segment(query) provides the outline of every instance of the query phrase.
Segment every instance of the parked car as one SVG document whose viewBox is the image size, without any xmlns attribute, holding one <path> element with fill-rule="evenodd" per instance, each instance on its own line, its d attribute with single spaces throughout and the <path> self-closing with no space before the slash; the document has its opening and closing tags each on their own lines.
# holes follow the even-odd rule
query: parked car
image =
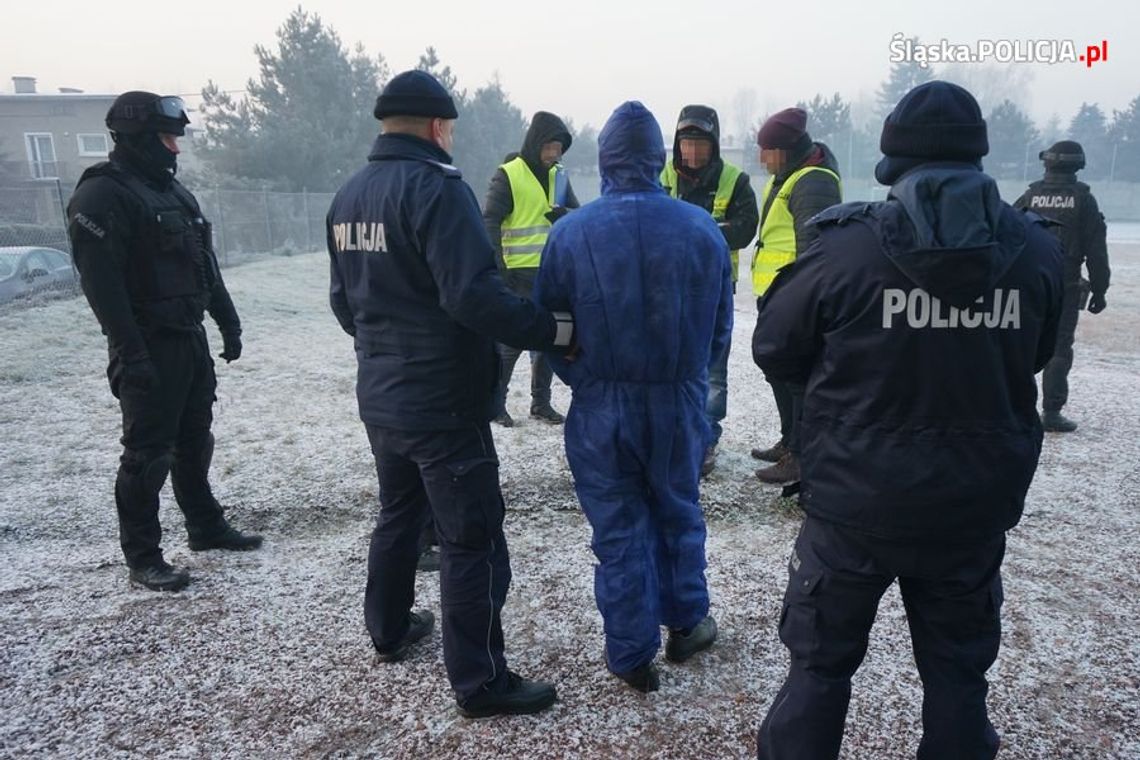
<svg viewBox="0 0 1140 760">
<path fill-rule="evenodd" d="M 9 247 L 0 247 L 0 303 L 46 290 L 75 289 L 79 282 L 69 254 L 52 248 L 27 246 Z"/>
</svg>

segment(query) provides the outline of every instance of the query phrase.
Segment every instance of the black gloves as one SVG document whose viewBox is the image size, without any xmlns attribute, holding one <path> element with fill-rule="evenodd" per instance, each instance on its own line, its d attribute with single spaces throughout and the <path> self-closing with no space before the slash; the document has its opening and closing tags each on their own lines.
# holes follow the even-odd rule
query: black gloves
<svg viewBox="0 0 1140 760">
<path fill-rule="evenodd" d="M 148 357 L 130 362 L 125 362 L 120 365 L 117 372 L 111 379 L 111 390 L 114 397 L 119 398 L 121 391 L 145 393 L 155 389 L 159 384 L 159 376 L 153 363 Z"/>
<path fill-rule="evenodd" d="M 563 206 L 555 206 L 543 216 L 553 224 L 567 214 L 570 210 Z"/>
<path fill-rule="evenodd" d="M 242 345 L 240 333 L 223 333 L 223 350 L 218 356 L 229 363 L 240 358 L 242 351 Z"/>
<path fill-rule="evenodd" d="M 1090 313 L 1094 314 L 1098 314 L 1106 308 L 1106 301 L 1105 294 L 1102 293 L 1098 294 L 1095 293 L 1090 296 L 1087 308 Z"/>
</svg>

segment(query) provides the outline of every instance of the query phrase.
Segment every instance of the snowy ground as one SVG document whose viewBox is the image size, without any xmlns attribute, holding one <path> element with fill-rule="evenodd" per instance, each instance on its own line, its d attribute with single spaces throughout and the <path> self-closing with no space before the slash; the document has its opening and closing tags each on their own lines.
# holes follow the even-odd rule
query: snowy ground
<svg viewBox="0 0 1140 760">
<path fill-rule="evenodd" d="M 111 492 L 117 458 L 118 410 L 106 387 L 104 343 L 83 299 L 54 300 L 0 314 L 0 757 L 129 757 L 722 758 L 755 756 L 754 732 L 783 678 L 787 656 L 775 633 L 788 553 L 800 519 L 795 507 L 753 479 L 749 447 L 773 441 L 775 406 L 747 350 L 755 306 L 745 294 L 738 298 L 729 410 L 720 467 L 702 492 L 709 520 L 708 575 L 721 637 L 715 649 L 683 666 L 664 665 L 661 692 L 643 698 L 606 674 L 601 657 L 601 625 L 593 600 L 589 531 L 575 504 L 558 430 L 526 420 L 525 369 L 512 387 L 511 408 L 522 421 L 514 430 L 497 429 L 514 577 L 504 617 L 511 667 L 558 683 L 560 702 L 544 715 L 470 722 L 458 717 L 443 673 L 438 630 L 410 661 L 392 666 L 374 662 L 361 614 L 367 540 L 375 510 L 375 482 L 366 439 L 355 413 L 353 355 L 325 304 L 325 257 L 312 255 L 251 264 L 225 273 L 245 323 L 246 353 L 238 363 L 221 366 L 213 481 L 235 524 L 265 533 L 266 548 L 253 554 L 191 553 L 167 489 L 163 509 L 168 560 L 191 567 L 196 582 L 178 595 L 131 589 L 117 542 Z M 1113 247 L 1114 284 L 1106 313 L 1082 319 L 1069 413 L 1082 424 L 1075 435 L 1049 437 L 1022 524 L 1011 533 L 1006 564 L 1005 634 L 988 701 L 1008 758 L 1140 758 L 1140 548 L 1140 245 Z M 920 692 L 898 593 L 885 597 L 865 665 L 856 677 L 843 758 L 912 758 L 919 735 Z M 419 604 L 439 609 L 436 575 L 418 579 Z M 569 393 L 558 385 L 555 404 L 565 410 Z"/>
</svg>

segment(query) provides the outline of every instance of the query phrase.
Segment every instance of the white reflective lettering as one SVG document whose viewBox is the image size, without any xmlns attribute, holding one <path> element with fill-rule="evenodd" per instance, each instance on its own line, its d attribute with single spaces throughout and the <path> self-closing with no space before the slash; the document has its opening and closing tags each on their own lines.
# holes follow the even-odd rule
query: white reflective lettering
<svg viewBox="0 0 1140 760">
<path fill-rule="evenodd" d="M 890 288 L 883 291 L 883 320 L 882 325 L 884 329 L 890 329 L 892 326 L 893 316 L 904 311 L 906 302 L 906 295 L 904 291 L 900 289 Z"/>
</svg>

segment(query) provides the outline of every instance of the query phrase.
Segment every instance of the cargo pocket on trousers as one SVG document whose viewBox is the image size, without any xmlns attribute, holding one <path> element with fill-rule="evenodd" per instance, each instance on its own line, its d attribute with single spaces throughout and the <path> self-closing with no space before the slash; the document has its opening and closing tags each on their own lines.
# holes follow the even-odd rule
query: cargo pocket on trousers
<svg viewBox="0 0 1140 760">
<path fill-rule="evenodd" d="M 820 643 L 817 623 L 816 592 L 822 579 L 822 573 L 796 573 L 790 580 L 783 606 L 778 630 L 781 641 L 785 644 L 794 658 L 805 658 L 819 651 Z"/>
<path fill-rule="evenodd" d="M 433 505 L 433 512 L 442 539 L 461 546 L 483 547 L 492 536 L 497 535 L 501 528 L 505 512 L 498 484 L 498 460 L 492 457 L 480 457 L 443 463 L 450 481 L 444 496 L 446 503 Z"/>
</svg>

